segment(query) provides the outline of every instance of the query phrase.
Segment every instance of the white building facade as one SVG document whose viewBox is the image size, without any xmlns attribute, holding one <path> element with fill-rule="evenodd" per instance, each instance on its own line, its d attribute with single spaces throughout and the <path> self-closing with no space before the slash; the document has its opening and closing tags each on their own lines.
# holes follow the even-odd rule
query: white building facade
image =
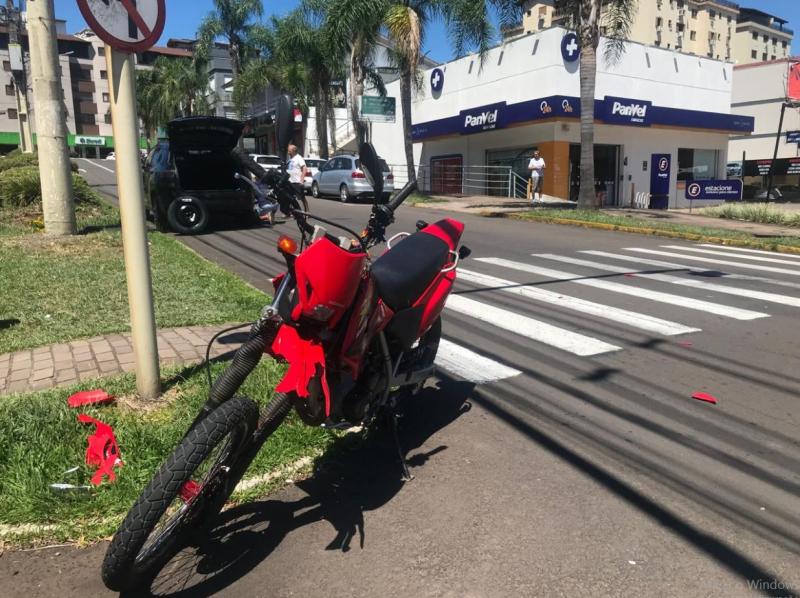
<svg viewBox="0 0 800 598">
<path fill-rule="evenodd" d="M 412 110 L 414 154 L 423 188 L 431 193 L 480 193 L 480 189 L 467 189 L 469 174 L 459 182 L 454 173 L 478 172 L 479 167 L 510 167 L 514 174 L 506 188 L 487 182 L 485 193 L 496 195 L 518 195 L 518 183 L 527 178 L 527 162 L 536 148 L 547 163 L 544 179 L 544 194 L 575 199 L 579 183 L 580 137 L 580 82 L 574 36 L 559 26 L 518 38 L 490 50 L 481 66 L 478 56 L 468 56 L 424 72 L 424 86 L 414 100 Z M 652 207 L 683 206 L 686 181 L 725 178 L 729 135 L 746 135 L 753 130 L 753 118 L 731 114 L 733 64 L 629 42 L 619 61 L 608 65 L 603 58 L 603 41 L 598 51 L 595 105 L 595 183 L 606 205 L 630 206 L 641 193 L 657 196 Z M 373 140 L 380 154 L 392 165 L 405 164 L 399 108 L 396 123 L 373 125 Z M 388 95 L 400 96 L 396 82 L 388 87 Z"/>
</svg>

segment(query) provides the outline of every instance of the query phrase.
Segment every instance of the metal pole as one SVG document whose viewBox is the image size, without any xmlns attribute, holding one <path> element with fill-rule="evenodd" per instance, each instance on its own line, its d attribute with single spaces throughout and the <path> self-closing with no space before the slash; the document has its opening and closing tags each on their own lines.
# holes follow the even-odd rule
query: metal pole
<svg viewBox="0 0 800 598">
<path fill-rule="evenodd" d="M 76 226 L 72 190 L 72 181 L 67 142 L 67 132 L 60 80 L 53 0 L 27 0 L 28 27 L 34 102 L 37 127 L 37 139 L 45 232 L 54 235 L 71 235 L 76 233 Z"/>
<path fill-rule="evenodd" d="M 772 189 L 775 162 L 777 158 L 782 128 L 786 106 L 786 102 L 784 102 L 781 107 L 778 130 L 776 137 L 772 162 L 770 164 L 766 196 L 766 201 L 769 201 L 770 193 Z"/>
<path fill-rule="evenodd" d="M 137 389 L 142 399 L 154 399 L 160 394 L 159 364 L 152 292 L 152 285 L 144 208 L 144 194 L 141 173 L 135 88 L 135 65 L 134 56 L 116 51 L 106 45 L 106 59 L 108 67 L 111 106 L 116 158 L 116 170 L 121 218 L 124 257 L 126 273 L 133 347 L 136 360 Z"/>
</svg>

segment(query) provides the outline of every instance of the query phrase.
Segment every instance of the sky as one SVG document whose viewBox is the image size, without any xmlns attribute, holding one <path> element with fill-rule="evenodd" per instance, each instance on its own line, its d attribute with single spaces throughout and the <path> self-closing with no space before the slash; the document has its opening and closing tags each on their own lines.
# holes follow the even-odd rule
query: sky
<svg viewBox="0 0 800 598">
<path fill-rule="evenodd" d="M 167 0 L 167 19 L 160 45 L 164 45 L 169 38 L 193 38 L 200 21 L 211 10 L 212 0 Z M 792 49 L 792 55 L 800 55 L 800 0 L 752 0 L 736 2 L 742 6 L 753 7 L 788 20 L 788 26 L 795 31 Z M 444 26 L 439 22 L 433 22 L 428 30 L 424 50 L 434 60 L 444 62 L 454 57 Z M 87 27 L 74 0 L 55 0 L 56 17 L 67 20 L 67 30 L 72 33 Z M 290 11 L 298 5 L 299 0 L 264 0 L 265 14 L 274 14 L 281 15 Z"/>
</svg>

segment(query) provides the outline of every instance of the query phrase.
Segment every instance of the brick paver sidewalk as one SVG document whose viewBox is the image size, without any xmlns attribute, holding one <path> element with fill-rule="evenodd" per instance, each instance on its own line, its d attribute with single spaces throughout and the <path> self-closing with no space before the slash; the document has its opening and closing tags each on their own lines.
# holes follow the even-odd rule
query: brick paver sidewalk
<svg viewBox="0 0 800 598">
<path fill-rule="evenodd" d="M 79 381 L 131 371 L 135 368 L 133 350 L 129 335 L 114 334 L 0 355 L 0 395 L 70 385 Z M 162 364 L 186 364 L 204 360 L 207 343 L 214 334 L 232 325 L 231 324 L 204 327 L 196 326 L 158 330 L 157 338 L 160 360 Z M 248 328 L 244 327 L 221 336 L 213 346 L 211 356 L 215 357 L 237 349 L 248 332 Z"/>
</svg>

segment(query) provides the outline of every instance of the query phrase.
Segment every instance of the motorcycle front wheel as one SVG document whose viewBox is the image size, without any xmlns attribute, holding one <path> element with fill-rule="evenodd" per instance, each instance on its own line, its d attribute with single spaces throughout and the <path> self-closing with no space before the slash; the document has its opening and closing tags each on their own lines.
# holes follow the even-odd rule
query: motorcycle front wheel
<svg viewBox="0 0 800 598">
<path fill-rule="evenodd" d="M 185 544 L 191 532 L 201 529 L 223 506 L 238 479 L 231 479 L 232 470 L 240 470 L 239 457 L 251 444 L 258 417 L 258 407 L 253 401 L 235 396 L 221 405 L 198 423 L 169 456 L 129 512 L 117 531 L 106 553 L 102 566 L 102 579 L 108 588 L 115 591 L 128 591 L 138 589 L 150 583 L 160 570 Z"/>
</svg>

